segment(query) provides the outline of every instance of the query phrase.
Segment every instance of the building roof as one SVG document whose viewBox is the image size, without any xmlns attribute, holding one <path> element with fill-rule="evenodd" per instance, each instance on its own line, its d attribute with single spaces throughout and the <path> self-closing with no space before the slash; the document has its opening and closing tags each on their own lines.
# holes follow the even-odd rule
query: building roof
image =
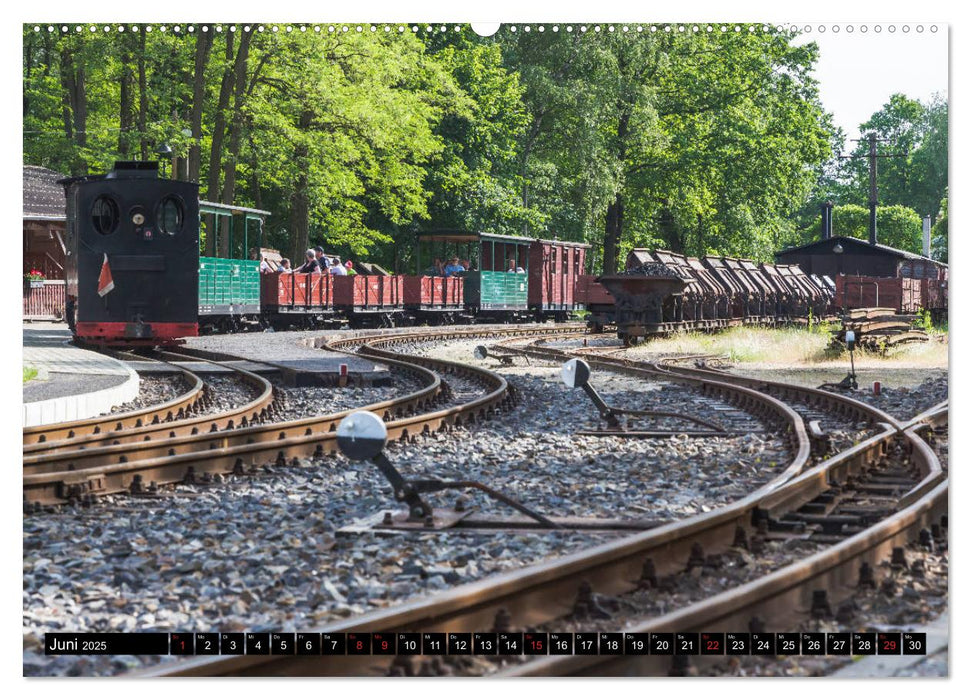
<svg viewBox="0 0 971 700">
<path fill-rule="evenodd" d="M 881 244 L 871 245 L 869 241 L 853 237 L 841 236 L 835 236 L 831 238 L 819 240 L 800 246 L 793 247 L 782 250 L 776 253 L 776 257 L 789 253 L 800 252 L 815 252 L 811 249 L 817 248 L 832 247 L 838 241 L 845 247 L 847 245 L 872 250 L 902 259 L 924 261 L 928 261 L 938 265 L 946 267 L 945 263 L 920 255 Z"/>
<path fill-rule="evenodd" d="M 434 241 L 441 241 L 453 243 L 460 242 L 492 241 L 505 242 L 525 245 L 537 241 L 544 243 L 577 248 L 591 248 L 590 244 L 571 241 L 547 239 L 461 230 L 442 229 L 418 232 L 418 240 L 423 242 Z"/>
<path fill-rule="evenodd" d="M 66 203 L 64 189 L 56 182 L 66 176 L 49 169 L 38 166 L 23 165 L 23 219 L 64 221 L 66 217 Z"/>
</svg>

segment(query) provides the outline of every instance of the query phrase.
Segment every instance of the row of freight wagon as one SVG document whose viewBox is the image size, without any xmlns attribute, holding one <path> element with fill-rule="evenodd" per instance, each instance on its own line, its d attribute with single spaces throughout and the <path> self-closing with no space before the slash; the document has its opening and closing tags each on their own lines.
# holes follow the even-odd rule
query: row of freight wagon
<svg viewBox="0 0 971 700">
<path fill-rule="evenodd" d="M 628 255 L 625 273 L 599 277 L 585 276 L 579 281 L 577 298 L 590 312 L 587 325 L 597 333 L 608 325 L 615 325 L 620 338 L 633 339 L 684 329 L 709 329 L 745 323 L 766 324 L 822 318 L 831 310 L 836 286 L 831 279 L 808 276 L 796 265 L 776 265 L 735 258 L 710 256 L 700 259 L 662 250 L 635 249 Z"/>
</svg>

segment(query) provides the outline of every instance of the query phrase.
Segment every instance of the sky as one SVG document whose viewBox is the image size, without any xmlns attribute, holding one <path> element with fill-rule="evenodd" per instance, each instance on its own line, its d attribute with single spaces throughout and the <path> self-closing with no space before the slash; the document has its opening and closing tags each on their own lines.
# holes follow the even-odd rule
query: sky
<svg viewBox="0 0 971 700">
<path fill-rule="evenodd" d="M 800 30 L 808 26 L 812 29 L 798 38 L 797 43 L 817 42 L 820 50 L 819 61 L 814 72 L 819 83 L 820 95 L 824 108 L 833 114 L 836 125 L 844 129 L 848 139 L 859 138 L 858 126 L 884 105 L 895 91 L 926 103 L 936 92 L 948 96 L 948 25 L 944 23 L 871 23 L 810 23 L 796 23 Z M 819 32 L 820 25 L 826 30 Z"/>
</svg>

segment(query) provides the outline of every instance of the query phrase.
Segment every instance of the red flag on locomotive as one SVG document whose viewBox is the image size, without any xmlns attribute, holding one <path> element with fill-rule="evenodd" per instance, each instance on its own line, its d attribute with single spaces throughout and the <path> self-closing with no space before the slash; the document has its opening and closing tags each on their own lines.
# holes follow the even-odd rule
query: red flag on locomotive
<svg viewBox="0 0 971 700">
<path fill-rule="evenodd" d="M 103 263 L 99 277 L 98 284 L 98 292 L 99 296 L 104 297 L 113 290 L 115 286 L 113 280 L 108 261 L 108 257 L 105 253 Z"/>
</svg>

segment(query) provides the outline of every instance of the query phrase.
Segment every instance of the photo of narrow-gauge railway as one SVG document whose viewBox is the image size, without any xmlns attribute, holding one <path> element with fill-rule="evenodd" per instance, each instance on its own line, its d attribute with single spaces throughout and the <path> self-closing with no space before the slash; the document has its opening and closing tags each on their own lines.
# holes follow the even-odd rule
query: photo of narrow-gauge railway
<svg viewBox="0 0 971 700">
<path fill-rule="evenodd" d="M 39 24 L 23 26 L 24 153 L 23 666 L 24 676 L 529 676 L 936 677 L 949 676 L 947 27 L 924 24 L 884 59 L 945 51 L 940 76 L 929 71 L 917 94 L 904 82 L 855 109 L 828 101 L 830 40 L 807 29 L 741 24 L 519 24 L 482 36 L 469 25 Z"/>
</svg>

